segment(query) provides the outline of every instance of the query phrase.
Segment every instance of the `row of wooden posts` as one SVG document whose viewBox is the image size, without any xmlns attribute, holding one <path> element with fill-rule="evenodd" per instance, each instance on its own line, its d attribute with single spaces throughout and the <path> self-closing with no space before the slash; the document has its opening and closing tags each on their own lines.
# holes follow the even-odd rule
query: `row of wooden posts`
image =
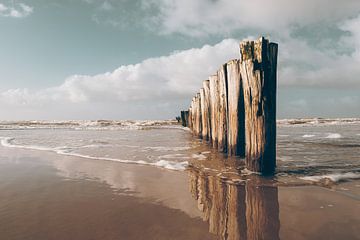
<svg viewBox="0 0 360 240">
<path fill-rule="evenodd" d="M 262 37 L 255 41 L 244 41 L 240 43 L 240 59 L 232 60 L 222 65 L 216 73 L 203 82 L 203 86 L 193 98 L 189 110 L 180 112 L 183 126 L 189 127 L 195 135 L 209 142 L 215 148 L 231 156 L 245 157 L 245 165 L 248 170 L 265 174 L 273 174 L 276 166 L 276 97 L 277 75 L 277 59 L 278 45 Z"/>
</svg>

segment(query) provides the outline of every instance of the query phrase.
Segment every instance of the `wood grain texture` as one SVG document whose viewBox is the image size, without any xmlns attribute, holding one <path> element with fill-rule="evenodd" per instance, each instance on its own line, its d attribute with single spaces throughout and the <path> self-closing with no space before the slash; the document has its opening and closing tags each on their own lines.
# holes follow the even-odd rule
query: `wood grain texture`
<svg viewBox="0 0 360 240">
<path fill-rule="evenodd" d="M 208 141 L 211 139 L 211 119 L 210 114 L 211 116 L 210 101 L 210 85 L 209 80 L 205 80 L 204 82 L 203 80 L 203 96 L 201 96 L 202 100 L 202 116 L 203 134 L 203 138 Z M 204 131 L 204 128 L 206 128 L 206 131 Z"/>
<path fill-rule="evenodd" d="M 201 98 L 200 93 L 197 93 L 196 97 L 195 98 L 195 131 L 195 135 L 201 138 L 202 138 L 202 123 L 201 106 Z"/>
<path fill-rule="evenodd" d="M 220 99 L 219 96 L 219 79 L 217 75 L 213 75 L 209 77 L 210 95 L 210 115 L 211 121 L 210 119 L 211 125 L 211 138 L 212 146 L 217 149 L 218 143 L 218 107 Z"/>
<path fill-rule="evenodd" d="M 228 136 L 227 138 L 228 142 L 228 155 L 233 155 L 243 157 L 245 157 L 245 120 L 244 97 L 240 69 L 239 60 L 232 60 L 227 63 L 227 70 L 228 92 L 228 132 L 227 130 Z"/>
<path fill-rule="evenodd" d="M 277 44 L 271 43 L 263 37 L 256 41 L 245 41 L 240 43 L 240 51 L 241 55 L 240 64 L 240 71 L 243 82 L 245 112 L 246 166 L 249 170 L 266 174 L 271 174 L 275 171 L 276 163 L 276 79 L 277 57 Z"/>
<path fill-rule="evenodd" d="M 218 113 L 218 150 L 221 152 L 227 152 L 227 125 L 228 121 L 227 117 L 228 108 L 227 103 L 228 105 L 227 98 L 227 68 L 225 63 L 218 71 L 219 87 L 218 89 L 219 93 L 219 102 L 217 111 Z"/>
</svg>

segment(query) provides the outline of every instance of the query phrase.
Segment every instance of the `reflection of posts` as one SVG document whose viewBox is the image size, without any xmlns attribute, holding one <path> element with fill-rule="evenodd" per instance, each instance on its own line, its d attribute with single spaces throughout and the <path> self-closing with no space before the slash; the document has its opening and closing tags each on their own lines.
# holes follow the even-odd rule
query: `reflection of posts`
<svg viewBox="0 0 360 240">
<path fill-rule="evenodd" d="M 247 239 L 246 222 L 246 218 L 245 214 L 246 209 L 245 198 L 245 185 L 234 185 L 228 184 L 228 201 L 227 208 L 228 212 L 227 231 L 226 239 Z"/>
<path fill-rule="evenodd" d="M 213 176 L 209 176 L 209 193 L 211 197 L 211 202 L 212 204 L 210 209 L 209 222 L 209 230 L 210 232 L 220 236 L 223 236 L 226 229 L 226 222 L 227 218 L 226 213 L 227 215 L 226 208 L 225 209 L 227 200 L 226 195 L 226 184 L 223 183 Z"/>
<path fill-rule="evenodd" d="M 256 240 L 260 240 L 269 239 L 274 240 L 279 239 L 279 227 L 280 229 L 279 215 L 278 192 L 277 187 L 265 186 L 254 184 L 250 181 L 246 185 L 246 211 L 247 231 L 247 235 L 248 239 Z"/>
<path fill-rule="evenodd" d="M 279 239 L 279 207 L 278 202 L 277 187 L 263 186 L 255 183 L 256 179 L 253 179 L 244 185 L 236 185 L 227 183 L 215 176 L 208 176 L 194 169 L 190 169 L 190 190 L 197 201 L 199 210 L 204 213 L 203 219 L 209 222 L 209 232 L 218 235 L 222 239 L 234 240 L 239 239 Z"/>
</svg>

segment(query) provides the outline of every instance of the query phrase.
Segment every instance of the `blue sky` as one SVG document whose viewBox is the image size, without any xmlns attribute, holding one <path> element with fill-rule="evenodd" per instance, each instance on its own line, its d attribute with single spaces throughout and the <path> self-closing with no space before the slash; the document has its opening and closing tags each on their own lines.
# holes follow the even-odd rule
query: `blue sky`
<svg viewBox="0 0 360 240">
<path fill-rule="evenodd" d="M 222 0 L 116 0 L 65 0 L 61 1 L 47 0 L 0 0 L 0 115 L 0 119 L 151 119 L 173 118 L 182 109 L 186 109 L 192 97 L 201 86 L 203 80 L 213 73 L 226 61 L 238 57 L 238 44 L 240 40 L 258 38 L 261 34 L 279 43 L 278 108 L 278 118 L 309 117 L 360 117 L 360 2 L 353 0 L 342 1 L 330 0 L 307 1 L 267 0 L 242 1 Z"/>
</svg>

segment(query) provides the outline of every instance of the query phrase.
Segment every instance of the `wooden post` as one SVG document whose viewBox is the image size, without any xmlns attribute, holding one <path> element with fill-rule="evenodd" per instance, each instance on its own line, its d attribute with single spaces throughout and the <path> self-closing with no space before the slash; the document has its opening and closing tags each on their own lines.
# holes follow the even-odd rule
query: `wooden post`
<svg viewBox="0 0 360 240">
<path fill-rule="evenodd" d="M 210 118 L 210 97 L 209 93 L 210 91 L 209 84 L 209 80 L 205 80 L 203 83 L 203 87 L 200 91 L 201 97 L 201 103 L 202 123 L 202 138 L 208 141 L 209 140 L 211 135 Z"/>
<path fill-rule="evenodd" d="M 187 127 L 189 127 L 189 111 L 187 110 L 188 111 L 184 111 L 185 125 Z"/>
<path fill-rule="evenodd" d="M 187 121 L 188 111 L 181 111 L 181 119 L 182 125 L 183 127 L 187 127 L 188 126 Z"/>
<path fill-rule="evenodd" d="M 267 40 L 262 37 L 256 41 L 246 41 L 240 43 L 240 52 L 241 56 L 240 63 L 240 70 L 243 81 L 245 110 L 246 147 L 246 166 L 249 170 L 263 173 L 264 174 L 271 174 L 275 171 L 276 163 L 276 83 L 277 53 L 278 45 Z"/>
<path fill-rule="evenodd" d="M 191 130 L 194 134 L 195 128 L 195 115 L 196 117 L 195 112 L 195 97 L 193 97 L 191 104 Z"/>
<path fill-rule="evenodd" d="M 213 75 L 209 77 L 210 97 L 210 113 L 211 133 L 211 138 L 212 146 L 217 149 L 218 143 L 218 113 L 219 115 L 218 106 L 220 101 L 219 98 L 219 80 L 217 75 Z"/>
<path fill-rule="evenodd" d="M 218 112 L 215 114 L 218 114 L 218 150 L 221 152 L 227 152 L 227 121 L 228 123 L 227 116 L 228 107 L 227 104 L 228 104 L 227 99 L 227 68 L 225 63 L 218 71 L 219 87 L 218 92 L 219 90 L 219 99 Z"/>
<path fill-rule="evenodd" d="M 198 137 L 202 138 L 202 123 L 201 106 L 201 98 L 200 93 L 197 93 L 196 97 L 195 98 L 196 118 L 195 120 L 196 124 L 196 129 L 195 133 Z"/>
<path fill-rule="evenodd" d="M 193 129 L 192 131 L 194 135 L 196 135 L 197 127 L 197 121 L 196 123 L 197 118 L 196 99 L 196 95 L 193 99 L 193 107 L 192 105 L 193 113 Z"/>
<path fill-rule="evenodd" d="M 188 112 L 188 126 L 191 131 L 192 129 L 192 109 L 190 105 Z"/>
<path fill-rule="evenodd" d="M 228 96 L 228 154 L 243 157 L 245 157 L 245 120 L 244 97 L 240 69 L 239 60 L 232 60 L 227 63 Z"/>
<path fill-rule="evenodd" d="M 205 95 L 204 90 L 202 87 L 200 90 L 200 101 L 201 119 L 201 126 L 202 124 L 201 132 L 200 134 L 203 139 L 207 140 L 208 132 L 206 131 L 208 131 L 206 118 L 207 114 L 205 104 Z"/>
<path fill-rule="evenodd" d="M 211 113 L 210 96 L 210 84 L 209 80 L 205 80 L 204 82 L 203 80 L 204 96 L 205 99 L 204 104 L 206 106 L 204 106 L 207 110 L 205 111 L 207 114 L 208 115 L 203 117 L 206 118 L 207 125 L 208 131 L 207 130 L 208 134 L 207 139 L 209 141 L 211 141 Z"/>
</svg>

